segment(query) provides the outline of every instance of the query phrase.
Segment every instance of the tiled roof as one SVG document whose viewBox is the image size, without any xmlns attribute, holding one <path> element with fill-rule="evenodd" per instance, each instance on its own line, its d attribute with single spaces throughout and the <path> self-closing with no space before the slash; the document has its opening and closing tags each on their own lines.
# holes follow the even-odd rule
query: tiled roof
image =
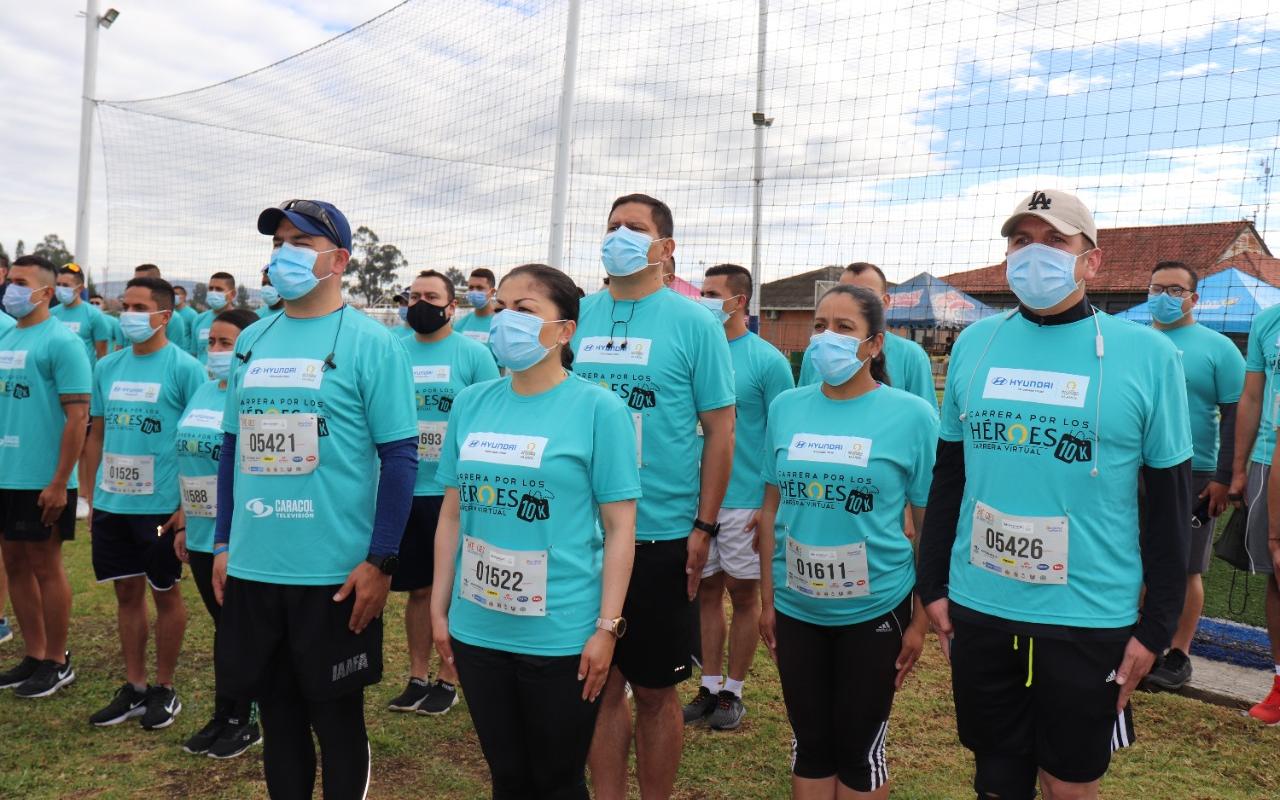
<svg viewBox="0 0 1280 800">
<path fill-rule="evenodd" d="M 817 280 L 837 281 L 843 271 L 843 266 L 828 266 L 762 284 L 760 292 L 760 308 L 765 309 L 812 309 L 814 305 L 814 285 Z"/>
<path fill-rule="evenodd" d="M 1273 277 L 1280 278 L 1280 261 L 1271 257 L 1252 223 L 1246 219 L 1227 222 L 1098 229 L 1099 245 L 1105 257 L 1100 274 L 1088 284 L 1091 292 L 1129 292 L 1143 289 L 1148 285 L 1151 269 L 1160 260 L 1181 260 L 1197 270 L 1202 277 L 1233 266 L 1275 284 Z M 941 276 L 953 286 L 969 293 L 1007 290 L 1004 262 L 996 265 Z M 1261 251 L 1232 257 L 1230 253 L 1241 249 Z M 1271 277 L 1250 271 L 1250 264 L 1256 270 L 1269 270 Z"/>
</svg>

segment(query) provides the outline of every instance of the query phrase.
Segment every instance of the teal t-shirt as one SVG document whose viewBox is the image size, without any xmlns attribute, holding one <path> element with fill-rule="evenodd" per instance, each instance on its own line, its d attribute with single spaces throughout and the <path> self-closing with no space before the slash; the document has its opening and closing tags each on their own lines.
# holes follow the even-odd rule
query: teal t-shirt
<svg viewBox="0 0 1280 800">
<path fill-rule="evenodd" d="M 73 307 L 64 304 L 56 305 L 49 312 L 81 340 L 92 365 L 97 363 L 96 342 L 109 342 L 111 338 L 111 330 L 102 313 L 97 308 L 86 302 L 81 301 Z"/>
<path fill-rule="evenodd" d="M 963 443 L 966 479 L 949 573 L 949 599 L 975 611 L 1012 621 L 1091 628 L 1119 628 L 1135 623 L 1142 577 L 1136 501 L 1140 467 L 1169 468 L 1193 457 L 1183 370 L 1172 341 L 1152 329 L 1098 312 L 1096 317 L 1104 342 L 1104 358 L 1097 358 L 1094 318 L 1058 325 L 1036 325 L 1013 311 L 977 322 L 964 331 L 954 344 L 943 403 L 940 439 Z"/>
<path fill-rule="evenodd" d="M 210 554 L 213 546 L 213 536 L 216 511 L 216 491 L 219 454 L 223 440 L 222 421 L 226 403 L 226 389 L 220 388 L 218 380 L 210 380 L 200 386 L 186 408 L 178 425 L 175 450 L 177 455 L 182 504 L 186 512 L 187 550 Z"/>
<path fill-rule="evenodd" d="M 17 323 L 15 319 L 6 313 L 0 313 L 0 334 L 10 329 L 15 327 Z"/>
<path fill-rule="evenodd" d="M 632 422 L 620 399 L 594 385 L 571 375 L 550 390 L 534 396 L 520 396 L 512 390 L 510 377 L 467 387 L 456 398 L 437 475 L 440 483 L 459 492 L 460 526 L 449 626 L 451 635 L 474 646 L 541 656 L 577 655 L 593 633 L 600 610 L 604 544 L 598 506 L 641 496 Z"/>
<path fill-rule="evenodd" d="M 108 347 L 108 353 L 131 346 L 131 344 L 124 335 L 118 318 L 115 315 L 103 313 L 103 317 L 110 331 L 110 337 Z"/>
<path fill-rule="evenodd" d="M 927 354 L 919 344 L 911 340 L 886 331 L 885 335 L 884 352 L 889 380 L 892 386 L 918 396 L 937 407 L 938 401 L 933 378 L 931 363 Z M 805 348 L 798 385 L 803 386 L 821 383 L 821 378 L 811 359 L 811 349 Z"/>
<path fill-rule="evenodd" d="M 198 314 L 190 326 L 190 352 L 203 364 L 207 362 L 208 340 L 212 323 L 217 314 L 211 309 Z"/>
<path fill-rule="evenodd" d="M 436 472 L 452 406 L 459 392 L 471 384 L 499 378 L 497 368 L 488 348 L 455 332 L 438 342 L 422 343 L 413 336 L 399 338 L 408 353 L 413 373 L 415 404 L 417 410 L 419 462 L 414 496 L 440 496 L 445 490 L 436 482 Z"/>
<path fill-rule="evenodd" d="M 915 583 L 914 550 L 903 530 L 904 506 L 924 507 L 929 496 L 939 423 L 933 406 L 901 390 L 882 385 L 858 398 L 840 401 L 826 397 L 818 384 L 784 392 L 768 410 L 767 449 L 761 477 L 780 491 L 772 567 L 775 608 L 788 616 L 818 625 L 839 626 L 859 623 L 892 611 L 911 590 Z"/>
<path fill-rule="evenodd" d="M 189 329 L 198 313 L 189 303 L 176 310 L 175 316 L 180 316 Z"/>
<path fill-rule="evenodd" d="M 61 438 L 67 418 L 60 400 L 63 395 L 89 395 L 92 389 L 92 372 L 82 341 L 53 317 L 29 328 L 20 328 L 6 315 L 0 315 L 10 320 L 7 325 L 0 321 L 0 420 L 0 489 L 42 490 L 49 484 L 55 473 L 60 455 Z M 73 469 L 68 480 L 68 489 L 78 488 L 77 470 Z"/>
<path fill-rule="evenodd" d="M 131 348 L 113 353 L 100 360 L 94 370 L 90 415 L 104 419 L 103 457 L 97 473 L 94 508 L 122 514 L 164 514 L 176 511 L 180 503 L 175 440 L 179 420 L 197 390 L 208 379 L 202 366 L 171 342 L 156 352 L 140 357 Z"/>
<path fill-rule="evenodd" d="M 696 516 L 700 482 L 702 442 L 697 433 L 699 413 L 735 404 L 731 357 L 723 328 L 703 307 L 673 292 L 660 290 L 637 301 L 615 301 L 607 291 L 591 295 L 581 301 L 578 326 L 572 342 L 575 373 L 603 387 L 624 400 L 634 423 L 643 495 L 637 511 L 637 538 L 644 540 L 672 540 L 688 536 Z"/>
<path fill-rule="evenodd" d="M 1280 404 L 1280 382 L 1276 382 L 1280 374 L 1280 306 L 1273 306 L 1262 311 L 1254 318 L 1249 333 L 1246 360 L 1246 372 L 1265 373 L 1265 382 L 1259 427 L 1251 457 L 1251 461 L 1267 465 L 1271 465 L 1276 439 L 1275 430 L 1280 417 L 1277 411 Z"/>
<path fill-rule="evenodd" d="M 166 335 L 170 341 L 182 350 L 189 352 L 191 347 L 189 321 L 180 314 L 176 313 L 171 315 L 170 319 L 166 326 Z"/>
<path fill-rule="evenodd" d="M 264 305 L 259 306 L 256 312 L 259 319 L 264 318 L 283 311 L 283 304 L 280 308 L 274 309 L 264 304 Z"/>
<path fill-rule="evenodd" d="M 473 312 L 454 322 L 455 331 L 479 343 L 488 345 L 491 326 L 495 314 L 490 314 L 482 317 L 477 315 Z"/>
<path fill-rule="evenodd" d="M 731 477 L 722 507 L 734 509 L 759 509 L 763 500 L 763 485 L 761 471 L 766 452 L 764 436 L 767 413 L 771 403 L 780 393 L 794 388 L 790 364 L 776 348 L 753 333 L 749 333 L 729 341 L 735 383 L 736 415 L 734 457 Z"/>
<path fill-rule="evenodd" d="M 1236 346 L 1228 337 L 1197 323 L 1191 325 L 1162 331 L 1174 344 L 1180 353 L 1185 377 L 1194 453 L 1193 470 L 1209 472 L 1216 472 L 1219 448 L 1219 405 L 1238 402 L 1243 389 L 1246 362 Z"/>
<path fill-rule="evenodd" d="M 406 352 L 383 326 L 356 310 L 345 307 L 319 318 L 293 318 L 284 313 L 259 320 L 240 334 L 235 352 L 248 356 L 247 364 L 234 358 L 222 428 L 238 437 L 237 463 L 228 570 L 235 577 L 277 584 L 338 585 L 367 555 L 372 533 L 380 462 L 375 445 L 417 438 L 412 373 Z M 332 351 L 333 368 L 323 362 Z"/>
</svg>

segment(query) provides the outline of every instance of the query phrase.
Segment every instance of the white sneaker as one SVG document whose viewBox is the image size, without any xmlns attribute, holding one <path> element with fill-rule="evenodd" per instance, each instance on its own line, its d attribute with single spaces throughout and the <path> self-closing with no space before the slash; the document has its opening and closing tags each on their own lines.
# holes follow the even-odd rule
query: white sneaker
<svg viewBox="0 0 1280 800">
<path fill-rule="evenodd" d="M 86 500 L 82 497 L 77 499 L 76 516 L 77 520 L 83 520 L 88 519 L 90 512 L 90 507 Z"/>
</svg>

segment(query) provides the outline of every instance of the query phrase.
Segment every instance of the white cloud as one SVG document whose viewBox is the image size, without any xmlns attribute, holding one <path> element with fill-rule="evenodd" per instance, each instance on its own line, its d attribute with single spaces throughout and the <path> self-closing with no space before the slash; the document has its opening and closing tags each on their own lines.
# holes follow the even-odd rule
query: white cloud
<svg viewBox="0 0 1280 800">
<path fill-rule="evenodd" d="M 1071 95 L 1086 92 L 1095 87 L 1106 86 L 1110 80 L 1104 76 L 1095 76 L 1085 77 L 1073 72 L 1065 75 L 1051 78 L 1048 83 L 1047 92 L 1049 96 L 1060 96 Z"/>
<path fill-rule="evenodd" d="M 1215 62 L 1203 62 L 1188 66 L 1180 70 L 1167 71 L 1163 73 L 1163 77 L 1170 78 L 1182 78 L 1201 77 L 1213 71 L 1221 69 L 1221 65 Z"/>
</svg>

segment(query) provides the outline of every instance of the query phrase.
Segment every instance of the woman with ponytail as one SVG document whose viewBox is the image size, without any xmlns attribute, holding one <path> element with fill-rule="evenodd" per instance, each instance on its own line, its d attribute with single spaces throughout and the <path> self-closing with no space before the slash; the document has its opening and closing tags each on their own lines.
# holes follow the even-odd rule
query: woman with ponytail
<svg viewBox="0 0 1280 800">
<path fill-rule="evenodd" d="M 508 377 L 466 388 L 455 400 L 436 475 L 445 492 L 436 535 L 435 586 L 432 602 L 433 635 L 442 657 L 455 664 L 492 778 L 494 797 L 588 798 L 584 770 L 599 707 L 598 698 L 610 669 L 615 643 L 626 631 L 621 615 L 634 555 L 636 500 L 640 495 L 635 436 L 631 415 L 617 396 L 568 372 L 579 307 L 578 287 L 558 269 L 532 263 L 509 271 L 499 285 L 489 344 Z"/>
<path fill-rule="evenodd" d="M 822 382 L 781 393 L 770 406 L 766 430 L 765 494 L 759 522 L 762 610 L 760 620 L 761 635 L 777 662 L 786 706 L 796 739 L 792 786 L 794 797 L 888 797 L 888 770 L 884 750 L 892 699 L 921 652 L 928 622 L 918 598 L 913 598 L 915 574 L 912 544 L 903 531 L 904 510 L 910 510 L 919 530 L 931 481 L 938 424 L 936 412 L 921 398 L 889 386 L 884 361 L 884 311 L 878 296 L 864 288 L 840 284 L 826 293 L 818 304 L 810 353 Z"/>
</svg>

